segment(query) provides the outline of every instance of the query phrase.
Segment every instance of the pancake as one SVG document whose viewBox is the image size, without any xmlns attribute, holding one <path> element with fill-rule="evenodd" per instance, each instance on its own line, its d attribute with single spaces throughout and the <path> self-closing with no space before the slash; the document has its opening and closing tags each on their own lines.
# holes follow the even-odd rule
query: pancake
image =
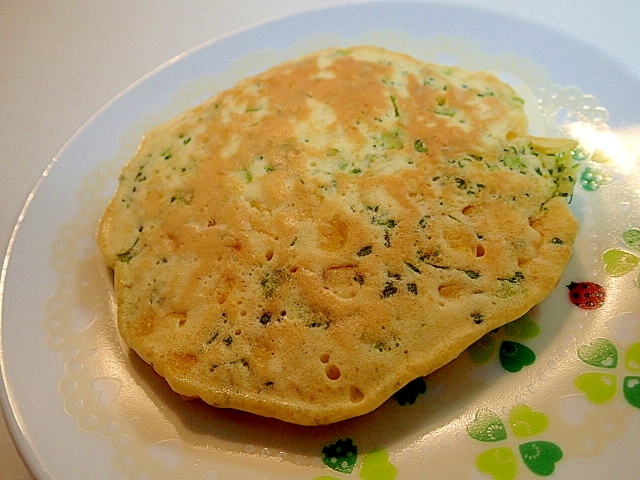
<svg viewBox="0 0 640 480">
<path fill-rule="evenodd" d="M 197 397 L 214 406 L 232 408 L 303 425 L 329 424 L 370 412 L 410 381 L 442 367 L 487 333 L 525 314 L 553 291 L 571 255 L 578 224 L 568 206 L 574 185 L 573 140 L 530 137 L 523 102 L 512 88 L 490 74 L 424 63 L 404 54 L 366 45 L 324 50 L 290 61 L 247 79 L 144 135 L 137 153 L 122 170 L 117 190 L 104 212 L 96 236 L 107 265 L 113 269 L 118 329 L 125 342 L 182 396 Z"/>
</svg>

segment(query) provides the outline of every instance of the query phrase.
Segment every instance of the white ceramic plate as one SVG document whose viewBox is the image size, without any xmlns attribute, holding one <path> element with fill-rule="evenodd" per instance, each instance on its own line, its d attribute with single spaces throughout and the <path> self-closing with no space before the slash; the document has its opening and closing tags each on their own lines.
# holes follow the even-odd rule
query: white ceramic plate
<svg viewBox="0 0 640 480">
<path fill-rule="evenodd" d="M 334 479 L 497 478 L 632 478 L 637 471 L 637 445 L 640 429 L 640 192 L 633 177 L 640 164 L 638 145 L 627 129 L 640 124 L 640 82 L 598 52 L 557 33 L 511 18 L 461 7 L 393 2 L 332 8 L 280 19 L 208 43 L 171 61 L 126 90 L 95 115 L 57 155 L 28 201 L 11 244 L 2 277 L 2 402 L 18 446 L 36 477 L 61 479 L 80 478 Z M 119 169 L 132 154 L 143 131 L 244 77 L 276 63 L 324 46 L 372 43 L 407 52 L 425 60 L 491 70 L 513 84 L 527 101 L 532 133 L 571 135 L 581 141 L 580 173 L 572 206 L 582 225 L 571 264 L 551 297 L 518 322 L 493 333 L 450 365 L 411 386 L 403 398 L 392 399 L 374 413 L 330 427 L 304 428 L 180 400 L 149 368 L 123 346 L 115 330 L 109 279 L 99 259 L 93 238 L 96 223 L 114 187 Z M 572 304 L 567 285 L 593 281 L 604 288 L 607 298 L 597 309 L 583 309 Z"/>
</svg>

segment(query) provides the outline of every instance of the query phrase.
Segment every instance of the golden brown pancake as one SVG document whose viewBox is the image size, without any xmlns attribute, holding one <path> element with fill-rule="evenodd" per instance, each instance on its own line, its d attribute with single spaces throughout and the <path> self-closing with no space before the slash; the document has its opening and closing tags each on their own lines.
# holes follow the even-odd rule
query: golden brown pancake
<svg viewBox="0 0 640 480">
<path fill-rule="evenodd" d="M 305 425 L 328 424 L 372 411 L 408 382 L 446 364 L 488 332 L 524 314 L 553 291 L 570 257 L 577 224 L 566 203 L 573 189 L 572 140 L 528 137 L 523 102 L 513 89 L 490 74 L 424 63 L 400 53 L 365 46 L 321 51 L 281 65 L 246 80 L 147 133 L 133 159 L 123 168 L 118 189 L 105 211 L 98 232 L 99 246 L 114 274 L 118 327 L 123 339 L 181 395 L 200 398 L 213 406 L 234 408 Z"/>
</svg>

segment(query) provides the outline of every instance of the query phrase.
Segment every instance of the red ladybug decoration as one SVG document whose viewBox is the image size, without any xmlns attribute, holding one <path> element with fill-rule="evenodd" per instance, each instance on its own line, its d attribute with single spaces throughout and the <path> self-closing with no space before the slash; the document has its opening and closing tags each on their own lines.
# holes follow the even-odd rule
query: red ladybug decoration
<svg viewBox="0 0 640 480">
<path fill-rule="evenodd" d="M 588 282 L 571 282 L 567 287 L 569 291 L 569 298 L 572 304 L 573 304 L 580 308 L 589 310 L 601 307 L 605 301 L 606 293 L 603 287 L 595 283 L 586 281 Z"/>
</svg>

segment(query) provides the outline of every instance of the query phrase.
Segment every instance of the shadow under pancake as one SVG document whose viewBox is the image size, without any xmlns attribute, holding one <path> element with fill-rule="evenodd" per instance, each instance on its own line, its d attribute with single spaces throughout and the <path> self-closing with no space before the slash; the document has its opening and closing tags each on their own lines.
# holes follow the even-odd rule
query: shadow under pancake
<svg viewBox="0 0 640 480">
<path fill-rule="evenodd" d="M 393 397 L 375 410 L 362 416 L 325 426 L 301 426 L 236 410 L 213 407 L 198 399 L 186 399 L 172 391 L 164 379 L 159 375 L 134 352 L 130 350 L 127 358 L 132 374 L 167 421 L 175 427 L 182 440 L 196 447 L 215 447 L 228 448 L 235 444 L 235 451 L 243 451 L 245 446 L 252 445 L 254 451 L 268 450 L 274 455 L 284 451 L 290 454 L 317 457 L 321 455 L 322 447 L 343 438 L 352 438 L 361 451 L 366 452 L 377 448 L 394 449 L 406 448 L 418 440 L 423 440 L 432 432 L 442 428 L 469 409 L 483 392 L 486 380 L 503 373 L 489 365 L 486 374 L 480 375 L 483 381 L 470 381 L 467 372 L 474 367 L 464 353 L 460 358 L 426 378 L 426 394 L 418 395 L 413 404 L 400 405 Z"/>
</svg>

